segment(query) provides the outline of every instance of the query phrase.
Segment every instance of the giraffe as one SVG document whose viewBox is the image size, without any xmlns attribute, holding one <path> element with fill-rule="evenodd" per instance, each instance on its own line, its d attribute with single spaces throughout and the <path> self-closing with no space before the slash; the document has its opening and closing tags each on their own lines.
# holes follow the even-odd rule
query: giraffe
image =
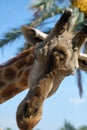
<svg viewBox="0 0 87 130">
<path fill-rule="evenodd" d="M 41 42 L 47 38 L 48 39 L 49 39 L 48 35 L 38 30 L 31 27 L 23 26 L 22 27 L 22 32 L 26 40 L 27 46 L 25 46 L 25 50 L 24 52 L 20 54 L 16 57 L 7 62 L 6 64 L 0 65 L 0 103 L 2 103 L 9 99 L 9 98 L 13 97 L 18 93 L 22 91 L 27 88 L 29 88 L 29 85 L 27 85 L 27 80 L 29 75 L 29 71 L 31 70 L 33 63 L 35 59 L 35 53 L 34 55 L 35 45 L 39 42 Z M 29 50 L 28 48 L 28 47 L 30 44 L 33 45 Z M 26 50 L 27 48 L 28 50 Z"/>
<path fill-rule="evenodd" d="M 72 13 L 72 10 L 70 9 L 68 10 L 66 10 L 60 19 L 56 24 L 54 28 L 44 41 L 38 44 L 37 45 L 34 52 L 36 58 L 34 61 L 33 66 L 30 72 L 30 75 L 28 79 L 28 84 L 30 85 L 30 89 L 25 97 L 18 107 L 16 116 L 18 127 L 22 130 L 32 130 L 40 120 L 41 119 L 43 106 L 45 99 L 54 94 L 58 88 L 60 84 L 65 77 L 70 75 L 73 74 L 74 71 L 79 68 L 79 64 L 78 59 L 80 50 L 87 37 L 87 26 L 86 26 L 79 32 L 74 36 L 74 35 L 67 31 L 67 28 L 68 24 L 67 24 Z"/>
<path fill-rule="evenodd" d="M 33 34 L 35 35 L 35 40 L 32 41 L 36 43 L 30 48 L 31 49 L 26 50 L 15 58 L 14 58 L 7 63 L 1 66 L 0 67 L 1 76 L 0 79 L 0 87 L 3 88 L 0 94 L 1 94 L 2 98 L 4 102 L 5 99 L 2 97 L 6 96 L 4 93 L 5 91 L 4 89 L 6 84 L 9 89 L 7 96 L 10 93 L 12 93 L 13 85 L 15 85 L 16 90 L 17 88 L 17 94 L 19 90 L 21 91 L 28 86 L 29 90 L 26 96 L 23 100 L 19 105 L 17 111 L 16 117 L 18 126 L 21 130 L 32 130 L 35 126 L 40 120 L 42 115 L 42 110 L 44 102 L 44 100 L 55 93 L 63 79 L 67 76 L 73 74 L 74 71 L 79 68 L 79 60 L 78 62 L 79 52 L 81 47 L 85 40 L 87 36 L 87 26 L 86 26 L 79 32 L 75 35 L 75 36 L 68 32 L 67 29 L 68 22 L 72 12 L 71 10 L 66 10 L 59 20 L 56 24 L 54 28 L 48 36 L 47 35 L 37 43 L 38 41 L 37 35 Z M 29 28 L 23 26 L 23 32 L 28 44 L 29 40 L 28 33 L 27 34 L 26 30 L 28 31 Z M 31 34 L 35 32 L 31 28 Z M 13 93 L 11 96 L 15 95 Z M 18 88 L 21 86 L 21 89 Z M 40 37 L 42 38 L 39 34 Z"/>
</svg>

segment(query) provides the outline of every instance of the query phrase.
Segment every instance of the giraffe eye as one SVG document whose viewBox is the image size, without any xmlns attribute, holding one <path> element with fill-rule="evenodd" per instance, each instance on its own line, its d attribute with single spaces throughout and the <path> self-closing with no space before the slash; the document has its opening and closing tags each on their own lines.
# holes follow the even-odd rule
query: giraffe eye
<svg viewBox="0 0 87 130">
<path fill-rule="evenodd" d="M 54 49 L 53 55 L 54 57 L 58 57 L 60 61 L 65 59 L 66 57 L 65 53 L 63 52 L 65 51 L 62 51 L 59 49 L 55 50 Z"/>
</svg>

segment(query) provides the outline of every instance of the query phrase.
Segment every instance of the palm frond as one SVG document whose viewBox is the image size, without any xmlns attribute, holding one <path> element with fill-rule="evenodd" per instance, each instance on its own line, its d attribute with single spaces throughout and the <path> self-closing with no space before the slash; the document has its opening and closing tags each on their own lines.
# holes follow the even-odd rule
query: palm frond
<svg viewBox="0 0 87 130">
<path fill-rule="evenodd" d="M 45 0 L 40 0 L 40 3 L 37 4 L 37 2 L 34 6 L 33 4 L 32 7 L 33 9 L 34 7 L 38 9 L 39 8 L 43 5 L 44 5 L 45 10 L 41 11 L 39 11 L 40 16 L 39 14 L 38 17 L 36 17 L 31 21 L 27 24 L 24 25 L 29 25 L 34 27 L 38 27 L 36 26 L 40 25 L 40 23 L 44 20 L 49 17 L 53 17 L 51 16 L 58 14 L 59 12 L 63 12 L 62 11 L 56 4 L 53 3 L 57 0 L 49 0 L 43 1 Z M 13 42 L 18 38 L 21 36 L 21 26 L 20 28 L 16 28 L 12 29 L 8 32 L 7 32 L 2 36 L 4 37 L 0 39 L 0 47 L 1 47 L 9 43 Z M 49 9 L 47 12 L 48 7 L 49 5 L 49 8 Z M 50 7 L 54 7 L 52 8 L 50 8 Z"/>
<path fill-rule="evenodd" d="M 3 38 L 0 39 L 0 47 L 1 47 L 7 44 L 12 42 L 18 38 L 19 38 L 19 37 L 21 34 L 21 29 L 19 28 L 15 28 L 11 30 L 10 31 L 5 33 L 3 37 Z"/>
<path fill-rule="evenodd" d="M 47 18 L 52 17 L 54 15 L 58 14 L 57 11 L 56 12 L 55 11 L 53 15 L 51 12 L 50 12 L 42 14 L 42 17 L 38 17 L 34 22 L 33 20 L 31 24 L 30 25 L 30 26 L 35 27 L 36 27 L 41 24 L 41 22 Z"/>
<path fill-rule="evenodd" d="M 46 1 L 42 0 L 38 0 L 38 3 L 32 5 L 31 7 L 32 9 L 35 8 L 36 10 L 34 14 L 37 18 L 37 16 L 42 17 L 43 17 L 46 13 L 49 13 L 47 14 L 52 13 L 52 15 L 55 15 L 56 11 L 58 14 L 61 10 L 61 12 L 64 11 L 60 8 L 59 8 L 57 0 L 44 0 Z M 43 15 L 43 16 L 42 16 L 42 15 Z"/>
<path fill-rule="evenodd" d="M 79 90 L 79 94 L 81 98 L 83 93 L 83 92 L 82 79 L 82 75 L 80 70 L 77 70 L 77 82 Z"/>
<path fill-rule="evenodd" d="M 42 0 L 38 0 L 37 3 L 34 3 L 30 6 L 33 8 L 37 8 L 37 9 L 41 7 L 42 5 L 43 7 L 43 11 L 44 9 L 49 11 L 49 9 L 53 6 L 54 6 L 55 1 L 58 1 L 56 0 L 44 0 L 46 1 Z"/>
</svg>

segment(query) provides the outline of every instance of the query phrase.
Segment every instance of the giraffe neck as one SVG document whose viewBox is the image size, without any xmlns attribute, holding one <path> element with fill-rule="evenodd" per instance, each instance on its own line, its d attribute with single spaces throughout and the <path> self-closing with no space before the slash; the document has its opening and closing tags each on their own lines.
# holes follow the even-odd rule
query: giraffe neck
<svg viewBox="0 0 87 130">
<path fill-rule="evenodd" d="M 32 47 L 32 48 L 26 51 L 25 51 L 16 57 L 8 61 L 6 64 L 0 65 L 0 103 L 14 96 L 18 93 L 22 91 L 28 87 L 27 85 L 27 81 L 31 67 L 33 63 L 34 59 L 33 50 L 34 52 L 34 47 Z M 2 95 L 6 95 L 4 96 L 3 97 L 7 98 L 6 99 L 2 99 L 2 96 Z"/>
</svg>

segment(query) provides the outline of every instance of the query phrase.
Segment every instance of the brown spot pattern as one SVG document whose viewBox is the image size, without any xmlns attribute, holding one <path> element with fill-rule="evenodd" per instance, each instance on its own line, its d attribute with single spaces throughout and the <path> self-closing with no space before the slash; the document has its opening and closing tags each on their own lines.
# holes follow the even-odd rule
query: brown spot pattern
<svg viewBox="0 0 87 130">
<path fill-rule="evenodd" d="M 5 86 L 5 82 L 4 81 L 0 81 L 0 88 L 4 86 Z"/>
<path fill-rule="evenodd" d="M 34 55 L 29 55 L 26 60 L 27 60 L 26 66 L 31 66 L 33 64 L 35 57 Z"/>
<path fill-rule="evenodd" d="M 28 69 L 24 71 L 26 72 L 24 72 L 22 77 L 19 82 L 20 85 L 25 86 L 27 85 L 27 82 L 29 74 L 29 70 Z"/>
<path fill-rule="evenodd" d="M 4 73 L 4 78 L 6 78 L 6 80 L 13 80 L 15 78 L 17 73 L 15 69 L 14 71 L 14 69 L 9 67 L 9 68 L 6 69 Z"/>
<path fill-rule="evenodd" d="M 25 67 L 26 62 L 26 58 L 24 59 L 22 59 L 15 63 L 15 66 L 19 69 L 23 67 L 24 65 Z"/>
<path fill-rule="evenodd" d="M 6 101 L 7 100 L 12 97 L 14 96 L 22 90 L 22 89 L 17 88 L 16 84 L 12 84 L 7 87 L 9 88 L 5 90 L 0 94 L 4 96 L 2 97 L 5 97 Z"/>
<path fill-rule="evenodd" d="M 17 75 L 17 78 L 20 79 L 23 74 L 23 70 L 24 71 L 22 68 L 21 71 L 20 69 Z"/>
<path fill-rule="evenodd" d="M 3 71 L 5 70 L 0 70 L 0 79 L 1 79 L 5 78 L 3 76 Z"/>
</svg>

